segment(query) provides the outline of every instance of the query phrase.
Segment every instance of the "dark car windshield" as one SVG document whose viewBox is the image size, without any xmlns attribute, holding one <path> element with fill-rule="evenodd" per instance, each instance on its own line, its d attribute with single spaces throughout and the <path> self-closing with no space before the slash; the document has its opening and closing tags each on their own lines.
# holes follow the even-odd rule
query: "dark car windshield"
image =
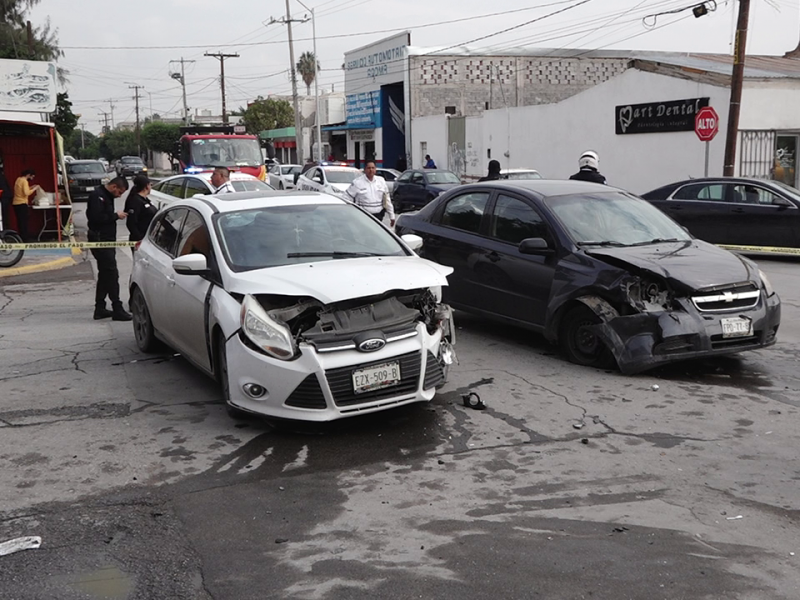
<svg viewBox="0 0 800 600">
<path fill-rule="evenodd" d="M 67 170 L 68 174 L 88 174 L 92 173 L 105 174 L 106 172 L 105 168 L 102 163 L 97 162 L 95 163 L 73 163 L 67 163 Z"/>
<path fill-rule="evenodd" d="M 770 182 L 780 188 L 787 195 L 797 202 L 800 202 L 800 190 L 789 185 L 781 181 L 774 180 Z"/>
<path fill-rule="evenodd" d="M 621 192 L 601 192 L 603 193 L 557 196 L 549 197 L 544 200 L 546 204 L 564 226 L 574 241 L 579 245 L 616 245 L 623 246 L 652 243 L 659 241 L 682 241 L 691 240 L 691 236 L 678 225 L 649 203 L 634 196 Z"/>
<path fill-rule="evenodd" d="M 427 175 L 427 179 L 429 183 L 434 184 L 461 184 L 460 179 L 454 174 L 450 172 L 428 172 Z"/>
<path fill-rule="evenodd" d="M 220 214 L 216 222 L 220 241 L 228 263 L 235 272 L 300 263 L 313 262 L 368 256 L 405 256 L 406 252 L 396 239 L 371 217 L 349 204 L 275 206 Z"/>
<path fill-rule="evenodd" d="M 292 175 L 297 174 L 301 172 L 302 167 L 298 166 L 281 166 L 280 169 L 282 175 Z"/>
</svg>

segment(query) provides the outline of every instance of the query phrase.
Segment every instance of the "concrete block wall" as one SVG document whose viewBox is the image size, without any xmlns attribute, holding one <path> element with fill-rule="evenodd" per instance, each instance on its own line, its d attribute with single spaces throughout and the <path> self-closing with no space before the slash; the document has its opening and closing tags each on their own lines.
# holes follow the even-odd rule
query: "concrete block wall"
<svg viewBox="0 0 800 600">
<path fill-rule="evenodd" d="M 558 102 L 606 81 L 628 69 L 629 60 L 624 58 L 580 58 L 509 56 L 411 56 L 411 90 L 412 118 L 445 114 L 446 107 L 455 107 L 456 114 L 464 116 L 478 115 L 487 109 L 545 104 Z"/>
</svg>

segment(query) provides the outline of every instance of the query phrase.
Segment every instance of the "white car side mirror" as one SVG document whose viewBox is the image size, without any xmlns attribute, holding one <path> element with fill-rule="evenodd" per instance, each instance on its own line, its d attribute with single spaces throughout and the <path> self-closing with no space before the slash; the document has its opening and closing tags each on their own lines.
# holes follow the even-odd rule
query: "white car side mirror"
<svg viewBox="0 0 800 600">
<path fill-rule="evenodd" d="M 179 274 L 186 275 L 203 275 L 208 273 L 208 264 L 205 256 L 196 252 L 195 254 L 190 254 L 173 259 L 172 264 L 174 271 Z"/>
<path fill-rule="evenodd" d="M 415 251 L 423 246 L 423 240 L 420 236 L 413 234 L 406 234 L 401 236 L 401 239 L 408 245 L 411 250 Z"/>
</svg>

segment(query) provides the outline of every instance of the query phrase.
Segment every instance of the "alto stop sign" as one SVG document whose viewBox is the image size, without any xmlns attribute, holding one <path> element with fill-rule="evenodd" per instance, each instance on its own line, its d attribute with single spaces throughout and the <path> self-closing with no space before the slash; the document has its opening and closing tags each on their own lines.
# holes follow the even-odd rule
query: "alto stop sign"
<svg viewBox="0 0 800 600">
<path fill-rule="evenodd" d="M 695 121 L 695 133 L 701 141 L 708 142 L 714 138 L 718 131 L 719 120 L 716 111 L 711 107 L 703 107 L 697 113 Z"/>
</svg>

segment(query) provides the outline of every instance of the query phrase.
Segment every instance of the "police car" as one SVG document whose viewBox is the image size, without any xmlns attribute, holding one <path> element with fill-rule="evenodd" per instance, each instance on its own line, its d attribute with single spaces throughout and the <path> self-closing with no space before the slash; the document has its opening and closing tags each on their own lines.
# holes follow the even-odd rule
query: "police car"
<svg viewBox="0 0 800 600">
<path fill-rule="evenodd" d="M 361 170 L 346 166 L 346 163 L 322 163 L 309 169 L 298 177 L 297 184 L 297 189 L 307 191 L 314 191 L 326 193 L 341 198 L 349 199 L 346 192 L 354 180 L 362 174 Z"/>
</svg>

